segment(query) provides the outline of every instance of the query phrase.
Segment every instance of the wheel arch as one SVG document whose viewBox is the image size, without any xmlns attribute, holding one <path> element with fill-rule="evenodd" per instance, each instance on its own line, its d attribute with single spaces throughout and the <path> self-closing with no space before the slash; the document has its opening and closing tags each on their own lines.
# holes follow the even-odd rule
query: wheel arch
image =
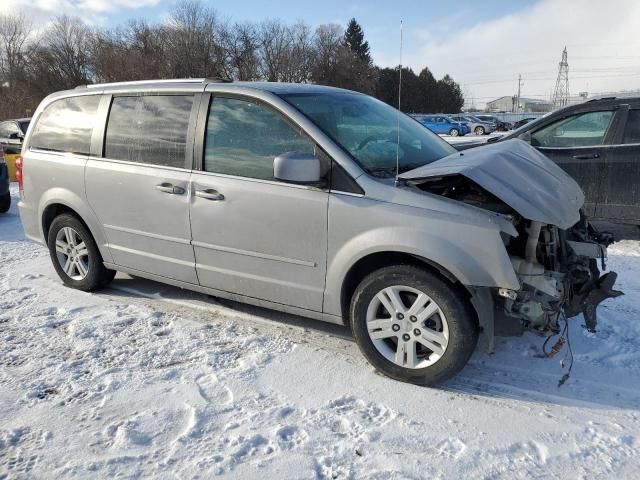
<svg viewBox="0 0 640 480">
<path fill-rule="evenodd" d="M 95 215 L 88 205 L 80 198 L 76 194 L 63 189 L 52 189 L 42 196 L 38 211 L 40 235 L 46 245 L 50 226 L 54 219 L 61 214 L 68 213 L 77 217 L 86 227 L 93 237 L 96 243 L 104 261 L 112 263 L 112 258 L 108 247 L 108 243 L 103 231 Z M 64 190 L 58 193 L 57 190 Z"/>
<path fill-rule="evenodd" d="M 426 269 L 448 283 L 456 289 L 468 293 L 468 291 L 454 274 L 441 265 L 434 261 L 411 253 L 396 251 L 380 251 L 366 255 L 355 262 L 346 273 L 341 286 L 340 296 L 341 314 L 346 323 L 348 319 L 349 306 L 354 292 L 361 281 L 370 273 L 381 268 L 394 265 L 408 265 L 415 266 Z"/>
<path fill-rule="evenodd" d="M 489 352 L 493 352 L 494 322 L 494 306 L 490 287 L 473 287 L 466 285 L 449 270 L 437 262 L 425 257 L 411 253 L 395 251 L 380 251 L 366 255 L 355 262 L 348 271 L 343 280 L 340 291 L 340 303 L 342 319 L 346 326 L 350 324 L 349 313 L 352 296 L 360 282 L 370 273 L 381 268 L 394 265 L 409 265 L 425 269 L 450 285 L 468 305 L 474 314 L 474 320 L 480 331 L 484 349 Z"/>
</svg>

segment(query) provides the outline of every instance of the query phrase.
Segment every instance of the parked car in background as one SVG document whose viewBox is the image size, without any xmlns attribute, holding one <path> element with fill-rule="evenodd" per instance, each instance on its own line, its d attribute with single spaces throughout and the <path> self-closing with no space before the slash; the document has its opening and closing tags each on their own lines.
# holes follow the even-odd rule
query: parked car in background
<svg viewBox="0 0 640 480">
<path fill-rule="evenodd" d="M 527 117 L 529 118 L 524 118 L 515 122 L 514 123 L 512 127 L 514 130 L 519 128 L 537 119 L 535 118 L 537 117 Z"/>
<path fill-rule="evenodd" d="M 630 224 L 640 225 L 640 98 L 607 98 L 591 100 L 581 104 L 569 106 L 533 121 L 502 137 L 490 138 L 488 142 L 505 141 L 515 138 L 525 140 L 555 162 L 575 179 L 584 191 L 586 198 L 584 209 L 587 216 L 591 218 Z"/>
<path fill-rule="evenodd" d="M 445 134 L 453 136 L 463 136 L 471 132 L 468 126 L 465 122 L 453 121 L 445 115 L 434 115 L 416 114 L 410 116 L 435 133 L 440 134 Z"/>
<path fill-rule="evenodd" d="M 17 119 L 7 120 L 0 122 L 0 146 L 4 151 L 4 156 L 9 172 L 10 181 L 15 181 L 15 162 L 20 154 L 23 140 L 28 128 L 30 122 L 30 118 Z"/>
<path fill-rule="evenodd" d="M 584 194 L 564 171 L 525 142 L 516 139 L 470 152 L 463 157 L 445 141 L 387 104 L 363 94 L 324 86 L 260 82 L 219 83 L 201 79 L 97 85 L 49 95 L 39 106 L 25 140 L 19 174 L 20 214 L 26 237 L 48 246 L 54 269 L 68 287 L 89 291 L 107 286 L 117 270 L 204 293 L 349 326 L 360 349 L 372 365 L 392 378 L 422 384 L 439 383 L 463 369 L 481 337 L 489 349 L 500 318 L 519 328 L 550 336 L 559 331 L 562 317 L 584 312 L 587 327 L 595 329 L 597 303 L 620 292 L 612 291 L 616 273 L 601 275 L 594 259 L 604 255 L 606 246 L 579 216 Z"/>
<path fill-rule="evenodd" d="M 6 162 L 4 158 L 2 146 L 0 146 L 0 213 L 4 213 L 8 211 L 10 207 L 11 201 L 10 192 L 9 190 L 10 184 L 8 168 Z"/>
<path fill-rule="evenodd" d="M 453 121 L 460 122 L 466 122 L 472 132 L 477 135 L 483 135 L 488 134 L 496 130 L 497 127 L 495 123 L 493 122 L 484 121 L 475 116 L 466 114 L 454 114 L 449 116 Z"/>
<path fill-rule="evenodd" d="M 513 127 L 512 123 L 505 121 L 501 120 L 495 116 L 492 115 L 482 114 L 473 115 L 483 121 L 494 123 L 497 131 L 507 131 L 512 129 Z"/>
</svg>

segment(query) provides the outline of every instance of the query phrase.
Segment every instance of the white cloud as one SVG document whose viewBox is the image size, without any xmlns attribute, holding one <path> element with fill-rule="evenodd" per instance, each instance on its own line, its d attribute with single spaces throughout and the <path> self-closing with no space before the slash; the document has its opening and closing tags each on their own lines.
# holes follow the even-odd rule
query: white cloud
<svg viewBox="0 0 640 480">
<path fill-rule="evenodd" d="M 156 6 L 161 0 L 8 0 L 0 2 L 0 13 L 23 13 L 36 20 L 48 20 L 51 16 L 65 14 L 78 16 L 89 22 L 93 23 L 101 20 L 103 16 L 124 9 L 128 9 L 132 10 L 148 6 Z"/>
<path fill-rule="evenodd" d="M 562 49 L 567 45 L 570 70 L 569 78 L 572 95 L 585 90 L 591 93 L 640 88 L 640 2 L 633 0 L 565 0 L 542 0 L 527 9 L 479 23 L 465 30 L 456 25 L 455 17 L 440 23 L 436 29 L 425 29 L 406 21 L 405 63 L 418 70 L 428 65 L 437 78 L 449 72 L 462 86 L 466 94 L 475 97 L 476 104 L 481 105 L 493 97 L 514 94 L 517 89 L 518 72 L 523 74 L 522 96 L 548 96 L 554 87 Z M 379 63 L 389 65 L 397 64 L 397 60 L 375 56 Z"/>
</svg>

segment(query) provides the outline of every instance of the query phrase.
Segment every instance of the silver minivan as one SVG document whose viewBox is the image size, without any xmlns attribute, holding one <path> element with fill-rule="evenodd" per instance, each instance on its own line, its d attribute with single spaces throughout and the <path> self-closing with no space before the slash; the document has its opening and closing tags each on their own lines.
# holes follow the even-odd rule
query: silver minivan
<svg viewBox="0 0 640 480">
<path fill-rule="evenodd" d="M 349 325 L 362 352 L 373 366 L 394 379 L 424 384 L 440 383 L 462 369 L 480 340 L 491 351 L 495 334 L 518 334 L 527 329 L 546 336 L 559 332 L 566 319 L 583 311 L 588 329 L 596 329 L 595 306 L 605 298 L 615 296 L 615 272 L 600 276 L 598 258 L 603 264 L 609 236 L 596 232 L 579 213 L 585 197 L 575 182 L 544 155 L 518 139 L 460 153 L 410 118 L 370 96 L 335 88 L 294 84 L 228 82 L 194 79 L 93 85 L 50 95 L 38 107 L 23 143 L 19 211 L 27 237 L 48 246 L 54 268 L 66 285 L 89 292 L 106 286 L 119 271 L 189 289 L 325 321 Z"/>
</svg>

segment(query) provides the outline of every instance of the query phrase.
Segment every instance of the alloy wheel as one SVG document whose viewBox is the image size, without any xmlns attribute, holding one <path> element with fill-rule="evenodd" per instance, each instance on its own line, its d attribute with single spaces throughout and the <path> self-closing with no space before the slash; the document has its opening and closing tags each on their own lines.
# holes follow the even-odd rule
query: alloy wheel
<svg viewBox="0 0 640 480">
<path fill-rule="evenodd" d="M 76 230 L 70 227 L 63 227 L 58 232 L 56 236 L 56 255 L 60 266 L 65 273 L 73 280 L 79 281 L 84 279 L 87 275 L 89 270 L 89 253 L 84 241 Z"/>
<path fill-rule="evenodd" d="M 449 340 L 449 329 L 445 315 L 435 301 L 425 293 L 414 288 L 405 286 L 391 286 L 385 288 L 376 294 L 368 306 L 366 317 L 368 334 L 375 347 L 386 359 L 403 368 L 418 369 L 433 365 L 445 354 Z"/>
</svg>

